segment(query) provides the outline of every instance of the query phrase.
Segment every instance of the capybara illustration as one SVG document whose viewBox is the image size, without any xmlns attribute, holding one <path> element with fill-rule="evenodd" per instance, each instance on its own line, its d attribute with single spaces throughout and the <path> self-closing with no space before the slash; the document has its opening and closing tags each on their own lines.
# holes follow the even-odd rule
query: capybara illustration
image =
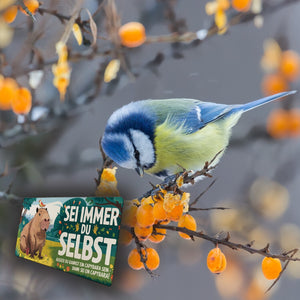
<svg viewBox="0 0 300 300">
<path fill-rule="evenodd" d="M 43 258 L 41 254 L 43 248 L 45 244 L 46 236 L 46 232 L 49 227 L 50 223 L 50 218 L 48 213 L 47 208 L 37 208 L 35 216 L 25 225 L 21 233 L 20 238 L 20 249 L 28 255 L 30 252 L 30 256 L 33 258 L 35 254 L 39 251 L 39 259 Z"/>
</svg>

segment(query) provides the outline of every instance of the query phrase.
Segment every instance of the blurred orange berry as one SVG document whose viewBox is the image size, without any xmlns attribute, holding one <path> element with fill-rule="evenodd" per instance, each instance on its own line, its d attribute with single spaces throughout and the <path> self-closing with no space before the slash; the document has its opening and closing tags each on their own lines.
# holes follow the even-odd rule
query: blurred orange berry
<svg viewBox="0 0 300 300">
<path fill-rule="evenodd" d="M 143 204 L 138 207 L 136 215 L 137 221 L 138 224 L 142 227 L 148 227 L 153 225 L 155 220 L 154 217 L 153 210 L 153 206 L 150 204 Z"/>
<path fill-rule="evenodd" d="M 120 231 L 119 240 L 121 244 L 125 245 L 129 245 L 131 243 L 132 239 L 132 235 L 128 230 L 122 229 Z"/>
<path fill-rule="evenodd" d="M 282 138 L 287 137 L 289 128 L 289 121 L 290 115 L 289 117 L 289 112 L 283 109 L 276 109 L 271 112 L 267 120 L 267 132 L 274 138 Z"/>
<path fill-rule="evenodd" d="M 134 232 L 136 236 L 137 236 L 140 241 L 145 241 L 151 234 L 153 229 L 152 226 L 148 227 L 140 227 L 137 223 L 134 227 Z"/>
<path fill-rule="evenodd" d="M 293 109 L 289 111 L 289 133 L 291 137 L 296 137 L 300 136 L 300 110 L 298 109 Z"/>
<path fill-rule="evenodd" d="M 131 206 L 126 206 L 123 211 L 122 224 L 126 225 L 130 227 L 134 227 L 136 223 L 137 219 L 136 220 L 137 206 L 135 205 L 129 205 Z"/>
<path fill-rule="evenodd" d="M 135 270 L 138 270 L 143 268 L 143 263 L 141 262 L 141 258 L 139 252 L 138 253 L 137 249 L 133 249 L 129 254 L 128 259 L 128 263 L 131 268 Z"/>
<path fill-rule="evenodd" d="M 272 280 L 277 278 L 279 275 L 282 269 L 281 263 L 279 259 L 277 258 L 265 257 L 262 262 L 262 271 L 266 279 Z"/>
<path fill-rule="evenodd" d="M 181 203 L 180 205 L 176 205 L 170 212 L 167 212 L 167 217 L 172 221 L 178 221 L 182 215 L 183 213 L 183 206 Z"/>
<path fill-rule="evenodd" d="M 3 14 L 3 18 L 6 23 L 12 23 L 15 19 L 17 15 L 18 9 L 16 5 L 14 5 L 10 7 L 5 10 Z"/>
<path fill-rule="evenodd" d="M 158 254 L 156 250 L 152 248 L 148 248 L 146 249 L 147 257 L 146 255 L 147 259 L 146 263 L 147 267 L 151 270 L 154 270 L 158 268 L 160 263 L 160 259 Z"/>
<path fill-rule="evenodd" d="M 209 270 L 213 273 L 220 273 L 224 271 L 226 267 L 227 264 L 225 255 L 224 255 L 220 249 L 221 248 L 216 247 L 210 251 L 207 257 L 207 266 Z"/>
<path fill-rule="evenodd" d="M 120 27 L 120 28 L 118 33 L 121 40 L 122 45 L 132 48 L 133 47 L 137 47 L 141 45 L 145 42 L 146 38 L 145 28 L 142 23 L 136 22 L 129 22 Z"/>
<path fill-rule="evenodd" d="M 32 14 L 36 14 L 35 13 L 39 7 L 39 2 L 36 0 L 24 0 L 24 3 L 25 5 Z M 20 11 L 26 15 L 28 15 L 24 9 L 20 6 L 19 7 Z"/>
<path fill-rule="evenodd" d="M 163 207 L 163 202 L 161 201 L 157 202 L 156 202 L 153 208 L 153 212 L 155 220 L 158 221 L 162 221 L 167 219 L 167 214 Z"/>
<path fill-rule="evenodd" d="M 184 227 L 190 230 L 195 231 L 196 231 L 197 227 L 196 221 L 195 220 L 191 215 L 187 214 L 181 216 L 178 222 L 178 226 L 180 227 Z M 185 233 L 179 232 L 179 234 L 182 238 L 187 239 L 191 239 L 191 237 Z"/>
<path fill-rule="evenodd" d="M 31 110 L 32 104 L 32 97 L 30 92 L 27 88 L 21 87 L 23 88 L 19 88 L 17 93 L 17 97 L 13 99 L 11 103 L 12 107 L 12 110 L 17 114 L 27 114 Z"/>
<path fill-rule="evenodd" d="M 300 56 L 296 52 L 291 50 L 287 50 L 282 53 L 280 68 L 280 70 L 282 73 L 288 80 L 293 81 L 299 78 L 300 72 Z"/>
<path fill-rule="evenodd" d="M 262 90 L 263 92 L 266 96 L 282 92 L 289 90 L 289 86 L 286 80 L 281 74 L 277 73 L 273 74 L 271 74 L 265 75 L 265 76 L 262 82 Z"/>
<path fill-rule="evenodd" d="M 150 235 L 148 239 L 152 242 L 155 243 L 159 243 L 165 239 L 166 231 L 166 229 L 158 228 L 155 230 L 155 234 L 154 232 Z"/>
<path fill-rule="evenodd" d="M 250 8 L 252 0 L 232 0 L 232 6 L 235 10 L 240 11 L 246 11 Z"/>
<path fill-rule="evenodd" d="M 12 101 L 17 97 L 18 85 L 16 81 L 12 78 L 6 78 L 2 80 L 2 83 L 0 87 L 0 109 L 3 110 L 10 110 Z"/>
</svg>

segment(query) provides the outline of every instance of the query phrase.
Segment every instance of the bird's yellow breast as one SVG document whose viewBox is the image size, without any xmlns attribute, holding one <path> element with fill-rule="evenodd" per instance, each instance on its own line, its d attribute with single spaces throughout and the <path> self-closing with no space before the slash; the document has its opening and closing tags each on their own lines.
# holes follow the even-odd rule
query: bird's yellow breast
<svg viewBox="0 0 300 300">
<path fill-rule="evenodd" d="M 145 172 L 153 174 L 166 170 L 171 174 L 173 174 L 182 171 L 182 167 L 188 170 L 201 170 L 206 162 L 212 160 L 218 152 L 223 151 L 214 161 L 215 165 L 221 157 L 228 144 L 231 133 L 231 128 L 236 124 L 242 113 L 237 113 L 225 119 L 222 119 L 215 122 L 211 122 L 201 129 L 191 134 L 186 134 L 182 129 L 182 127 L 176 127 L 170 124 L 167 120 L 156 128 L 154 143 L 156 152 L 156 161 L 154 166 Z"/>
</svg>

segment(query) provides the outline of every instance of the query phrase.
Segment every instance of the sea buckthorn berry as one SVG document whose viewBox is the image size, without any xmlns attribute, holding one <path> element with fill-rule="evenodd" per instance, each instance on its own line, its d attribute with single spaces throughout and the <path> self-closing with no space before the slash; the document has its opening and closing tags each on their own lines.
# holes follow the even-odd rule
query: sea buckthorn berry
<svg viewBox="0 0 300 300">
<path fill-rule="evenodd" d="M 155 232 L 152 233 L 148 238 L 151 242 L 155 243 L 159 243 L 165 239 L 166 231 L 166 229 L 158 228 L 156 228 Z"/>
<path fill-rule="evenodd" d="M 138 253 L 137 249 L 133 249 L 129 254 L 128 259 L 128 263 L 131 268 L 135 270 L 138 270 L 143 268 L 143 263 L 141 262 L 141 258 L 139 252 Z"/>
<path fill-rule="evenodd" d="M 293 81 L 299 78 L 300 72 L 300 56 L 296 52 L 291 50 L 287 50 L 282 53 L 280 68 L 280 69 L 282 73 L 288 80 Z"/>
<path fill-rule="evenodd" d="M 156 202 L 153 208 L 153 212 L 155 220 L 158 221 L 162 221 L 167 219 L 167 214 L 163 207 L 163 202 L 161 201 L 157 201 L 159 202 Z"/>
<path fill-rule="evenodd" d="M 226 267 L 226 263 L 227 264 L 225 255 L 221 252 L 220 248 L 216 247 L 210 251 L 207 257 L 207 266 L 209 270 L 213 273 L 220 273 L 224 271 Z"/>
<path fill-rule="evenodd" d="M 196 231 L 197 227 L 196 221 L 195 220 L 191 215 L 187 214 L 181 216 L 178 222 L 178 226 L 180 227 L 184 227 L 190 230 L 195 231 Z M 179 232 L 179 234 L 182 238 L 187 239 L 191 239 L 191 237 L 185 233 Z"/>
<path fill-rule="evenodd" d="M 155 220 L 154 217 L 152 204 L 142 204 L 142 205 L 138 207 L 136 215 L 137 221 L 138 224 L 142 227 L 148 227 L 153 225 Z"/>
<path fill-rule="evenodd" d="M 246 11 L 250 8 L 252 0 L 232 0 L 232 6 L 235 10 L 240 11 Z"/>
<path fill-rule="evenodd" d="M 25 5 L 32 14 L 36 14 L 35 13 L 39 7 L 39 2 L 36 0 L 24 0 L 24 3 Z M 20 6 L 20 8 L 19 6 L 21 12 L 27 15 L 26 11 Z"/>
<path fill-rule="evenodd" d="M 6 78 L 4 79 L 3 80 L 0 89 L 0 109 L 3 110 L 10 110 L 12 101 L 17 97 L 18 86 L 15 80 L 11 78 Z"/>
<path fill-rule="evenodd" d="M 141 45 L 145 42 L 146 38 L 145 28 L 142 23 L 136 22 L 129 22 L 120 27 L 119 31 L 118 33 L 121 40 L 122 45 L 126 46 L 127 47 L 137 47 Z"/>
<path fill-rule="evenodd" d="M 151 234 L 153 229 L 152 226 L 148 227 L 140 227 L 137 223 L 134 227 L 134 232 L 136 236 L 137 236 L 140 241 L 145 241 Z"/>
<path fill-rule="evenodd" d="M 132 235 L 128 230 L 122 229 L 120 230 L 119 239 L 120 243 L 124 245 L 129 245 L 131 243 L 132 239 Z"/>
<path fill-rule="evenodd" d="M 136 223 L 137 219 L 136 216 L 137 210 L 137 206 L 135 205 L 131 205 L 129 206 L 124 208 L 123 212 L 122 223 L 130 227 L 134 227 Z"/>
<path fill-rule="evenodd" d="M 262 90 L 263 92 L 266 96 L 282 92 L 289 90 L 289 86 L 285 78 L 281 74 L 277 73 L 275 74 L 271 74 L 265 75 L 265 76 L 262 82 Z"/>
<path fill-rule="evenodd" d="M 10 7 L 5 10 L 3 14 L 3 18 L 6 23 L 12 23 L 15 19 L 17 15 L 18 9 L 16 5 L 14 5 Z"/>
<path fill-rule="evenodd" d="M 172 221 L 178 221 L 182 215 L 183 213 L 183 205 L 179 204 L 181 205 L 177 205 L 169 212 L 167 212 L 167 217 Z"/>
<path fill-rule="evenodd" d="M 156 250 L 152 248 L 147 248 L 146 251 L 147 255 L 147 259 L 146 263 L 147 267 L 151 270 L 154 270 L 158 268 L 160 263 L 160 259 L 158 254 Z"/>
<path fill-rule="evenodd" d="M 298 109 L 291 109 L 289 113 L 289 135 L 292 137 L 296 137 L 300 136 L 300 110 Z"/>
<path fill-rule="evenodd" d="M 267 132 L 274 138 L 282 138 L 287 137 L 289 128 L 289 124 L 290 120 L 289 112 L 283 109 L 277 109 L 273 111 L 272 111 L 269 116 L 267 120 Z"/>
<path fill-rule="evenodd" d="M 281 263 L 279 259 L 277 258 L 265 257 L 262 262 L 262 270 L 264 275 L 266 279 L 272 280 L 277 278 L 279 275 L 282 269 Z"/>
<path fill-rule="evenodd" d="M 23 88 L 23 87 L 18 89 L 17 97 L 13 99 L 11 103 L 12 107 L 12 110 L 17 114 L 27 114 L 31 110 L 32 102 L 32 97 L 30 92 L 27 88 Z"/>
</svg>

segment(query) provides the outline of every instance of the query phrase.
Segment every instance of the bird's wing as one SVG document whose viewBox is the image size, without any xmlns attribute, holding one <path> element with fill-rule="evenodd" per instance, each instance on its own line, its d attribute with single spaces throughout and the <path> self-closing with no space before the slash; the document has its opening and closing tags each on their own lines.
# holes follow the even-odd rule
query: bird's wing
<svg viewBox="0 0 300 300">
<path fill-rule="evenodd" d="M 231 110 L 233 106 L 222 104 L 218 104 L 210 102 L 203 102 L 198 100 L 190 99 L 178 99 L 174 99 L 158 100 L 150 100 L 146 101 L 149 108 L 153 110 L 157 118 L 157 125 L 161 124 L 167 121 L 169 124 L 174 125 L 181 128 L 186 134 L 190 134 L 195 132 L 207 125 L 207 124 L 216 120 L 222 117 Z"/>
</svg>

